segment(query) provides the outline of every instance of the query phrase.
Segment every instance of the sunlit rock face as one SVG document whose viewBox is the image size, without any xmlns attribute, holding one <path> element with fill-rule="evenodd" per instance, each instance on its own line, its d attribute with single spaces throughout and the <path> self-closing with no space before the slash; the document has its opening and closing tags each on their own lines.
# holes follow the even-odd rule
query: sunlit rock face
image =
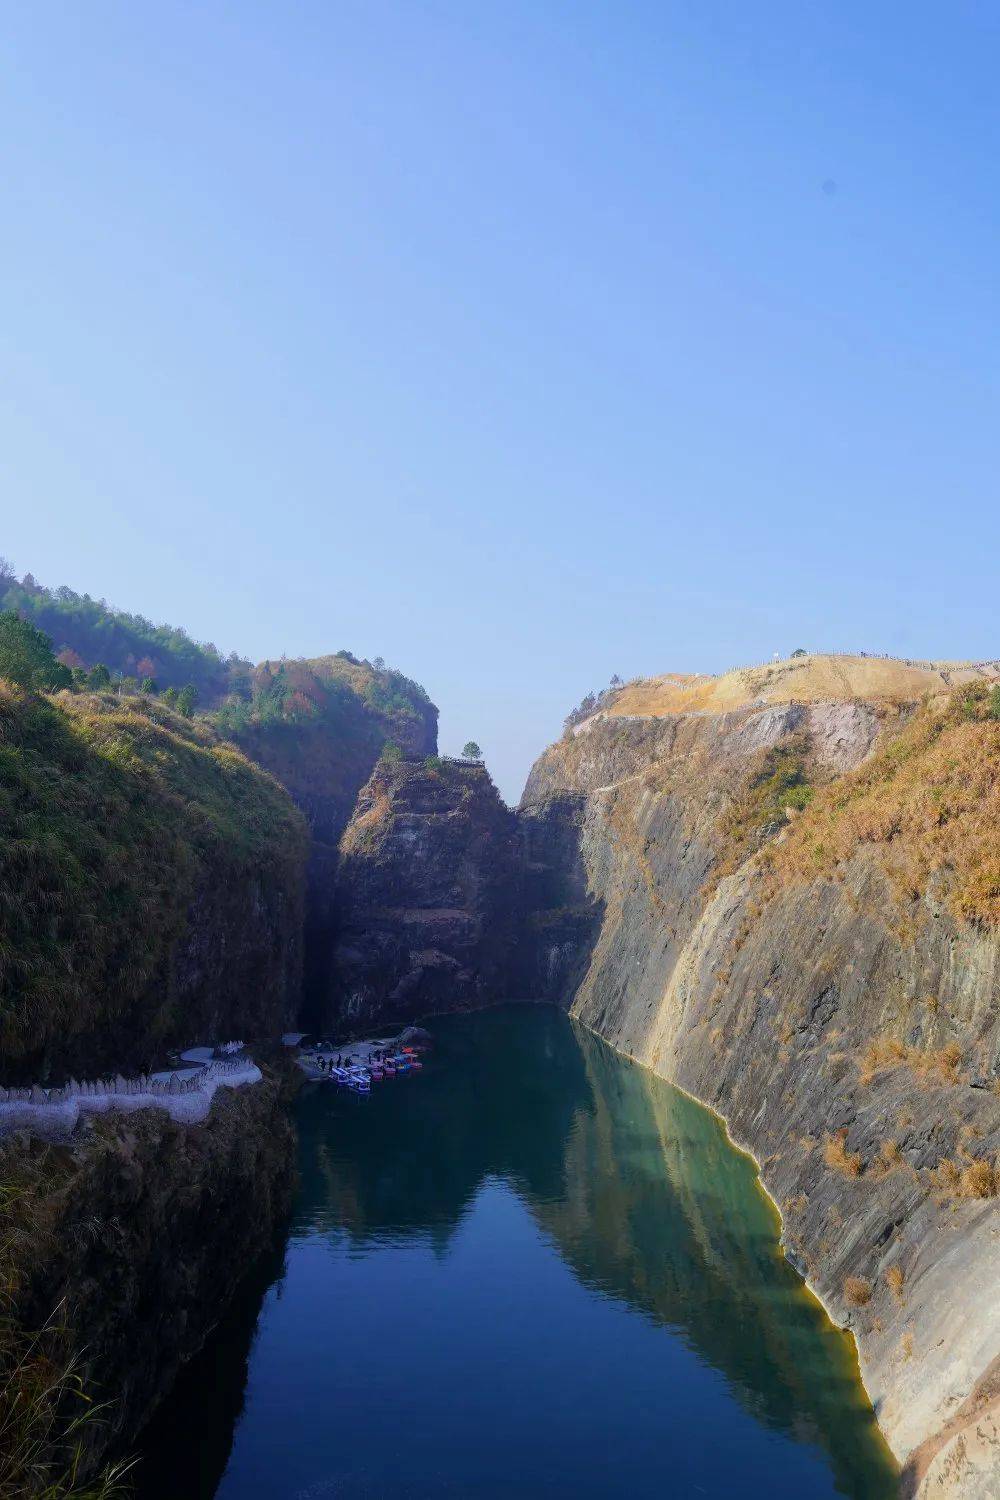
<svg viewBox="0 0 1000 1500">
<path fill-rule="evenodd" d="M 558 825 L 544 887 L 554 922 L 568 909 L 591 912 L 593 924 L 560 953 L 555 988 L 572 1014 L 612 1044 L 716 1108 L 761 1164 L 763 1179 L 782 1211 L 787 1251 L 838 1321 L 852 1327 L 878 1420 L 904 1468 L 909 1493 L 1000 1494 L 997 1450 L 989 1436 L 994 1361 L 1000 1356 L 1000 1319 L 996 1307 L 998 1213 L 1000 944 L 989 914 L 988 846 L 971 876 L 937 824 L 962 813 L 963 781 L 975 782 L 982 816 L 968 819 L 971 841 L 996 819 L 992 788 L 997 749 L 981 695 L 966 712 L 954 694 L 990 690 L 962 668 L 958 689 L 922 707 L 900 695 L 779 702 L 760 689 L 714 710 L 712 679 L 685 680 L 682 692 L 702 694 L 696 705 L 645 704 L 640 690 L 607 705 L 545 752 L 531 772 L 519 816 L 536 834 L 550 817 Z M 552 810 L 573 798 L 573 838 Z M 898 794 L 898 775 L 915 765 L 908 802 Z M 963 904 L 978 901 L 984 917 L 963 917 Z"/>
</svg>

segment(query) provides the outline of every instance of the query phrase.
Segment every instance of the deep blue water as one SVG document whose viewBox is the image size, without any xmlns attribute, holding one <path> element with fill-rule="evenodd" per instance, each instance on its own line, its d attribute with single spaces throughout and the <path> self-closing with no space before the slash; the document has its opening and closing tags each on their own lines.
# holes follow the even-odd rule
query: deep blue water
<svg viewBox="0 0 1000 1500">
<path fill-rule="evenodd" d="M 511 1007 L 432 1023 L 437 1046 L 423 1074 L 385 1082 L 365 1101 L 323 1084 L 308 1088 L 298 1107 L 301 1182 L 286 1245 L 273 1263 L 254 1269 L 239 1301 L 142 1441 L 141 1500 L 325 1500 L 330 1497 L 516 1496 L 765 1497 L 769 1500 L 882 1499 L 895 1493 L 893 1469 L 860 1386 L 850 1343 L 828 1321 L 777 1249 L 777 1217 L 759 1189 L 751 1162 L 733 1150 L 713 1116 L 549 1009 Z"/>
</svg>

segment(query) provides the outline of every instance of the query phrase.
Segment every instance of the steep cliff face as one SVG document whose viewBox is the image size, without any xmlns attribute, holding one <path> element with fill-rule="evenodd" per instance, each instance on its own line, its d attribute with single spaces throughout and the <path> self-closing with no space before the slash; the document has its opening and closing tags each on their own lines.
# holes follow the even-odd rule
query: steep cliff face
<svg viewBox="0 0 1000 1500">
<path fill-rule="evenodd" d="M 208 729 L 146 699 L 62 694 L 49 702 L 0 685 L 0 1073 L 4 1082 L 44 1080 L 147 1067 L 164 1045 L 222 1036 L 274 1035 L 297 1005 L 301 969 L 301 935 L 306 844 L 303 821 L 279 783 Z"/>
<path fill-rule="evenodd" d="M 5 1448 L 0 1471 L 7 1495 L 48 1493 L 41 1476 L 53 1481 L 78 1462 L 81 1479 L 112 1453 L 126 1451 L 140 1427 L 173 1383 L 180 1365 L 195 1353 L 225 1310 L 241 1277 L 269 1247 L 287 1211 L 294 1174 L 294 1139 L 278 1081 L 273 1077 L 246 1089 L 219 1091 L 205 1124 L 184 1127 L 157 1109 L 96 1120 L 66 1147 L 12 1138 L 0 1146 L 0 1182 L 9 1216 L 1 1252 L 5 1320 L 0 1333 L 0 1414 L 4 1419 Z M 49 1398 L 54 1372 L 68 1369 L 72 1360 L 88 1401 L 80 1401 L 71 1382 Z M 99 1403 L 94 1416 L 74 1432 L 68 1424 L 86 1414 L 90 1403 Z"/>
<path fill-rule="evenodd" d="M 339 840 L 353 812 L 359 794 L 387 742 L 396 745 L 403 753 L 424 757 L 437 751 L 437 710 L 421 687 L 397 672 L 372 666 L 345 652 L 312 660 L 264 662 L 253 671 L 246 701 L 233 698 L 218 715 L 220 726 L 249 756 L 281 781 L 308 822 L 309 842 L 304 938 L 303 1022 L 317 1026 L 333 1005 L 330 962 L 336 931 L 335 899 Z"/>
<path fill-rule="evenodd" d="M 788 1250 L 833 1314 L 856 1332 L 866 1384 L 911 1493 L 954 1492 L 984 1500 L 1000 1488 L 994 1388 L 1000 1321 L 994 1308 L 1000 1143 L 1000 943 L 997 932 L 1000 735 L 985 669 L 946 669 L 958 689 L 919 709 L 900 692 L 858 701 L 849 662 L 838 661 L 846 698 L 774 702 L 756 678 L 746 698 L 712 712 L 713 680 L 698 679 L 699 700 L 675 709 L 654 696 L 650 716 L 638 691 L 547 750 L 531 774 L 522 811 L 543 843 L 543 825 L 554 818 L 563 849 L 565 795 L 582 796 L 576 848 L 566 848 L 564 884 L 550 872 L 552 907 L 579 896 L 581 863 L 600 925 L 577 955 L 582 981 L 568 967 L 563 999 L 581 1020 L 620 1049 L 715 1107 L 761 1163 L 763 1180 L 782 1210 Z M 931 687 L 947 687 L 938 669 L 926 668 Z M 829 663 L 814 678 L 828 692 Z"/>
<path fill-rule="evenodd" d="M 489 1003 L 505 995 L 516 897 L 518 863 L 516 825 L 484 768 L 433 759 L 427 762 L 380 762 L 362 793 L 342 839 L 338 895 L 338 932 L 332 968 L 338 1018 L 355 1021 L 367 1018 L 400 1018 Z"/>
</svg>

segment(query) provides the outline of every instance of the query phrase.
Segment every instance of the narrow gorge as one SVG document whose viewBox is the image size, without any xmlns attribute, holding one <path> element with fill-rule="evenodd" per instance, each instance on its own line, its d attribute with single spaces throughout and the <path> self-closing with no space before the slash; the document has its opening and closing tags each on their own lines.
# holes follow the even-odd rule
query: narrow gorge
<svg viewBox="0 0 1000 1500">
<path fill-rule="evenodd" d="M 192 722 L 154 699 L 7 693 L 0 702 L 8 776 L 6 879 L 35 895 L 7 905 L 3 1084 L 53 1087 L 100 1070 L 147 1069 L 172 1047 L 247 1037 L 263 1082 L 217 1093 L 202 1124 L 153 1109 L 89 1119 L 63 1141 L 8 1133 L 0 1147 L 16 1232 L 5 1241 L 7 1304 L 15 1324 L 34 1329 L 59 1312 L 44 1357 L 69 1361 L 113 1414 L 64 1453 L 52 1449 L 50 1410 L 37 1464 L 77 1463 L 84 1475 L 127 1445 L 229 1305 L 244 1273 L 272 1244 L 287 1211 L 293 1174 L 287 1106 L 294 1072 L 277 1038 L 292 1028 L 341 1036 L 516 999 L 556 1005 L 617 1050 L 712 1108 L 754 1160 L 782 1217 L 784 1250 L 838 1325 L 851 1329 L 877 1420 L 902 1468 L 902 1495 L 990 1500 L 1000 1476 L 1000 1321 L 995 1310 L 1000 1137 L 998 788 L 1000 701 L 997 669 L 813 656 L 721 676 L 646 679 L 607 692 L 537 759 L 516 813 L 504 805 L 483 766 L 437 755 L 436 711 L 424 695 L 346 656 L 260 667 L 249 703 Z M 281 672 L 281 712 L 264 711 Z M 10 1369 L 24 1354 L 16 1342 L 4 1352 Z"/>
</svg>

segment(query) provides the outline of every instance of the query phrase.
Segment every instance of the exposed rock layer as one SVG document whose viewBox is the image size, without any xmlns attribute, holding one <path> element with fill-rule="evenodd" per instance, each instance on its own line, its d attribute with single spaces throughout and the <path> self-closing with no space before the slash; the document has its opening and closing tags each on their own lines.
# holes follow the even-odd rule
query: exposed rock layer
<svg viewBox="0 0 1000 1500">
<path fill-rule="evenodd" d="M 427 763 L 380 761 L 360 797 L 342 841 L 338 891 L 338 931 L 332 965 L 338 1013 L 327 1012 L 327 1025 L 337 1019 L 351 1024 L 373 1017 L 395 1019 L 486 1004 L 503 997 L 509 980 L 511 945 L 515 930 L 519 864 L 515 821 L 483 767 L 436 760 Z"/>
<path fill-rule="evenodd" d="M 393 742 L 404 754 L 422 757 L 434 754 L 437 747 L 437 707 L 414 692 L 403 708 L 381 709 L 366 701 L 360 692 L 342 690 L 331 696 L 328 682 L 315 717 L 303 720 L 275 720 L 246 726 L 236 737 L 246 753 L 280 779 L 305 817 L 310 831 L 303 941 L 304 954 L 302 1020 L 308 1026 L 321 1026 L 337 1007 L 331 964 L 337 929 L 336 897 L 340 839 L 355 810 L 357 800 L 386 742 Z M 322 685 L 325 659 L 291 666 L 314 669 L 317 682 Z"/>
<path fill-rule="evenodd" d="M 880 1424 L 907 1471 L 905 1483 L 922 1496 L 950 1492 L 981 1500 L 1000 1491 L 997 1447 L 983 1426 L 987 1400 L 976 1388 L 1000 1353 L 1000 1320 L 994 1307 L 1000 1222 L 996 1196 L 971 1197 L 970 1181 L 995 1192 L 989 1169 L 1000 1148 L 998 1076 L 1000 948 L 995 934 L 956 920 L 946 899 L 946 879 L 931 880 L 902 911 L 879 857 L 866 845 L 834 877 L 776 882 L 759 847 L 782 830 L 783 817 L 748 834 L 737 816 L 749 771 L 789 744 L 803 752 L 817 781 L 844 773 L 867 755 L 879 731 L 899 723 L 900 704 L 748 704 L 730 712 L 593 718 L 546 752 L 531 773 L 521 814 L 542 847 L 548 821 L 566 872 L 547 872 L 551 909 L 581 904 L 581 865 L 589 903 L 602 917 L 584 952 L 560 960 L 564 1003 L 600 1036 L 717 1109 L 761 1164 L 763 1180 L 783 1212 L 787 1249 L 838 1321 L 851 1325 Z M 578 844 L 566 846 L 566 796 L 575 796 Z"/>
</svg>

